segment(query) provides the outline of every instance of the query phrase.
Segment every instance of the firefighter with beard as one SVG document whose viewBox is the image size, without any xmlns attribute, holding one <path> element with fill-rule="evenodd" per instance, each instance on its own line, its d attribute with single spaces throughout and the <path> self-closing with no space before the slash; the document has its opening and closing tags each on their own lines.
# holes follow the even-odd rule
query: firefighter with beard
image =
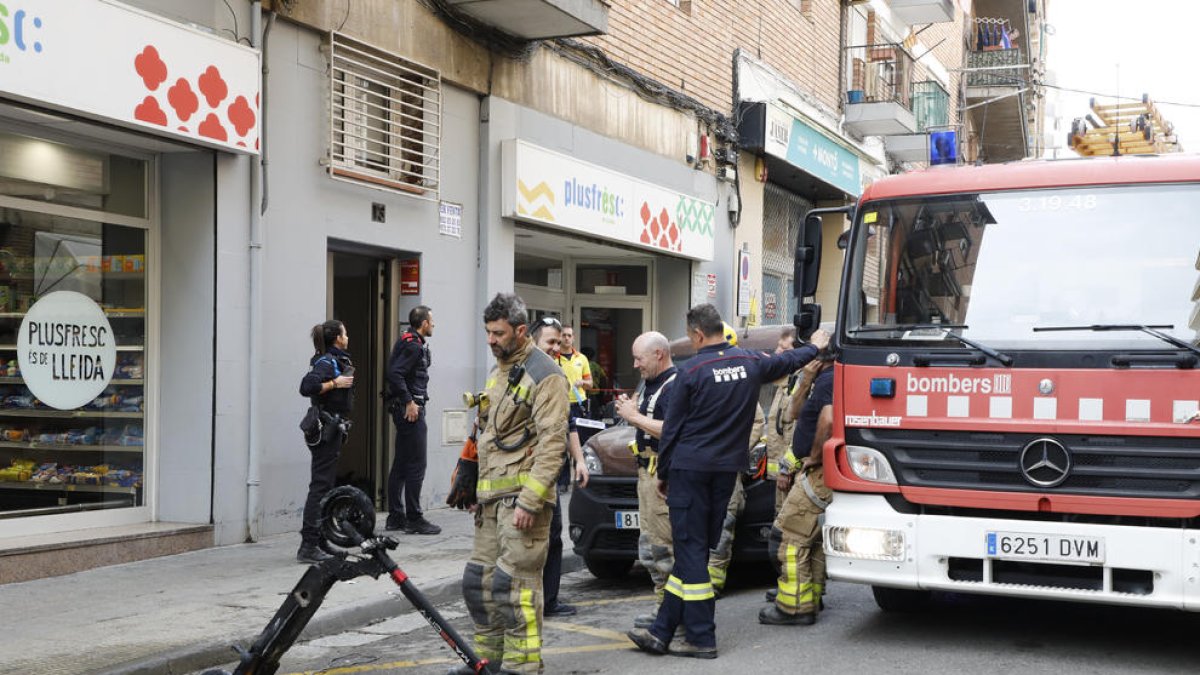
<svg viewBox="0 0 1200 675">
<path fill-rule="evenodd" d="M 548 537 L 556 494 L 556 483 L 566 452 L 568 412 L 568 386 L 565 376 L 550 357 L 536 347 L 528 334 L 528 316 L 524 301 L 516 295 L 500 293 L 488 304 L 483 314 L 488 344 L 497 361 L 485 384 L 489 404 L 479 417 L 477 500 L 473 551 L 463 576 L 463 596 L 475 627 L 475 650 L 493 665 L 493 672 L 534 675 L 544 670 L 541 654 L 543 613 L 542 574 L 548 551 Z M 466 665 L 454 673 L 474 673 Z"/>
</svg>

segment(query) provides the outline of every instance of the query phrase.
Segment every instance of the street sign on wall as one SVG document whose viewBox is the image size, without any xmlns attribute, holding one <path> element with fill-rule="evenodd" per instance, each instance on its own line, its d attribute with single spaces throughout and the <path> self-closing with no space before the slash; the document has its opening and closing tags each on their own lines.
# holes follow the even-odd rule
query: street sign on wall
<svg viewBox="0 0 1200 675">
<path fill-rule="evenodd" d="M 0 4 L 0 53 L 0 96 L 6 96 L 201 144 L 239 152 L 257 153 L 259 141 L 259 52 L 253 49 L 173 22 L 162 17 L 109 0 L 21 0 Z"/>
</svg>

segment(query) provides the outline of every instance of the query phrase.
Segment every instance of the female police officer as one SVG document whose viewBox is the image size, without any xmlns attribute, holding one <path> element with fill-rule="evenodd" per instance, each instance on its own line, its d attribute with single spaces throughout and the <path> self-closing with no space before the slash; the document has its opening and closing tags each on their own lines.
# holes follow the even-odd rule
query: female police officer
<svg viewBox="0 0 1200 675">
<path fill-rule="evenodd" d="M 350 424 L 348 418 L 353 405 L 353 367 L 347 350 L 349 338 L 342 321 L 329 320 L 312 328 L 312 339 L 316 353 L 310 361 L 310 369 L 300 383 L 300 394 L 310 399 L 319 409 L 323 425 L 315 444 L 309 443 L 311 455 L 311 479 L 303 513 L 302 542 L 297 554 L 297 560 L 306 563 L 317 563 L 332 557 L 318 547 L 321 539 L 319 524 L 321 499 L 334 487 L 336 464 Z"/>
</svg>

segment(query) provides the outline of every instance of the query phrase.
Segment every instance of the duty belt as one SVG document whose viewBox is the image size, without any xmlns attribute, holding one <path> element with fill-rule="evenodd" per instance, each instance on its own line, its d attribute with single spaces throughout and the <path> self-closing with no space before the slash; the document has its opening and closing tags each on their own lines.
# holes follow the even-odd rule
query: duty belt
<svg viewBox="0 0 1200 675">
<path fill-rule="evenodd" d="M 799 481 L 806 494 L 814 504 L 823 510 L 827 509 L 831 503 L 820 498 L 816 493 L 808 477 L 806 472 L 799 474 Z"/>
</svg>

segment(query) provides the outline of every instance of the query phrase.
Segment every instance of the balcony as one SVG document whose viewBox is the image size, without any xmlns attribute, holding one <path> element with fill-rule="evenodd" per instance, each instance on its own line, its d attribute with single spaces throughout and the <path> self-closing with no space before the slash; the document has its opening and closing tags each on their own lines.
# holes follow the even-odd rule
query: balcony
<svg viewBox="0 0 1200 675">
<path fill-rule="evenodd" d="M 1027 153 L 1029 128 L 1025 106 L 1030 70 L 1022 50 L 1018 48 L 996 49 L 987 47 L 967 53 L 967 79 L 966 96 L 969 111 L 980 140 L 982 157 L 988 162 L 1010 161 L 1024 158 Z"/>
<path fill-rule="evenodd" d="M 947 22 L 954 20 L 954 5 L 953 0 L 890 0 L 889 4 L 893 15 L 907 25 L 912 25 Z"/>
<path fill-rule="evenodd" d="M 917 132 L 917 120 L 911 108 L 913 61 L 900 44 L 875 44 L 846 48 L 846 57 L 849 65 L 850 87 L 847 92 L 844 126 L 848 131 L 861 136 L 885 136 Z"/>
<path fill-rule="evenodd" d="M 928 131 L 940 128 L 949 126 L 949 93 L 936 81 L 913 82 L 911 98 L 912 109 L 916 122 L 918 134 L 887 135 L 884 139 L 885 152 L 895 160 L 906 162 L 924 162 L 929 160 L 928 144 L 929 140 Z"/>
<path fill-rule="evenodd" d="M 536 40 L 563 37 L 604 34 L 607 30 L 609 4 L 606 0 L 446 0 L 447 4 L 462 13 L 505 33 L 528 40 Z"/>
</svg>

